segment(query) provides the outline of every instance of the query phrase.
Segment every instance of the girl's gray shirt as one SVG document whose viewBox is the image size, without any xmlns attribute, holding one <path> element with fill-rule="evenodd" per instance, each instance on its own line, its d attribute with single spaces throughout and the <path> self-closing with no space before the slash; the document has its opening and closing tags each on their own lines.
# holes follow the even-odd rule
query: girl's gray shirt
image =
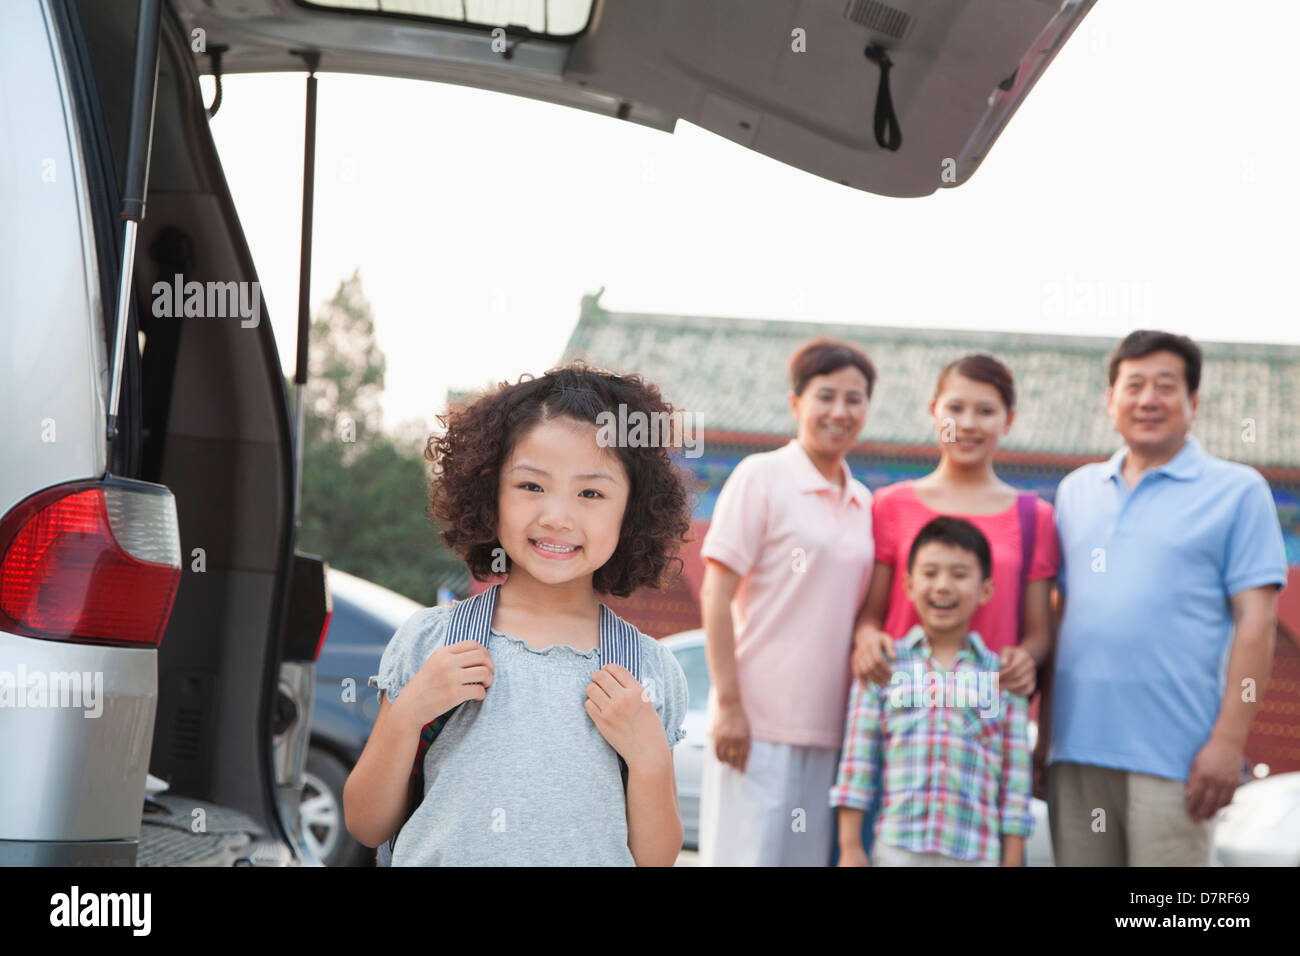
<svg viewBox="0 0 1300 956">
<path fill-rule="evenodd" d="M 392 866 L 457 865 L 635 865 L 628 844 L 626 804 L 617 753 L 605 740 L 586 711 L 586 687 L 600 666 L 599 651 L 582 652 L 566 644 L 536 650 L 521 640 L 492 630 L 487 645 L 495 671 L 483 701 L 466 701 L 454 710 L 424 757 L 425 797 L 401 830 L 392 857 Z M 435 649 L 442 648 L 452 609 L 442 606 L 419 610 L 400 627 L 381 656 L 377 686 L 393 701 Z M 670 748 L 685 735 L 683 724 L 688 705 L 687 680 L 671 651 L 637 630 L 641 651 L 641 682 L 663 724 Z"/>
</svg>

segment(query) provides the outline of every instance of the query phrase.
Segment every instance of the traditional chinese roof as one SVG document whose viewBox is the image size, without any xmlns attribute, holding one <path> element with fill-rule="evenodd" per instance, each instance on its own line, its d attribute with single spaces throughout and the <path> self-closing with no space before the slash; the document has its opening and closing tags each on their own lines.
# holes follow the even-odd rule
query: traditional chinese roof
<svg viewBox="0 0 1300 956">
<path fill-rule="evenodd" d="M 655 382 L 673 406 L 696 414 L 708 434 L 793 436 L 794 422 L 787 404 L 787 362 L 805 340 L 821 334 L 854 343 L 869 354 L 879 373 L 862 442 L 904 446 L 933 446 L 934 437 L 927 409 L 939 370 L 946 362 L 972 351 L 988 351 L 1008 364 L 1016 379 L 1018 417 L 1002 448 L 1036 455 L 1100 458 L 1109 456 L 1121 443 L 1105 411 L 1106 363 L 1117 338 L 860 325 L 616 312 L 601 308 L 598 295 L 584 297 L 581 315 L 562 356 L 565 362 L 577 357 L 612 371 L 636 372 Z M 1300 468 L 1300 346 L 1198 341 L 1204 355 L 1198 414 L 1192 432 L 1213 455 L 1262 467 Z"/>
</svg>

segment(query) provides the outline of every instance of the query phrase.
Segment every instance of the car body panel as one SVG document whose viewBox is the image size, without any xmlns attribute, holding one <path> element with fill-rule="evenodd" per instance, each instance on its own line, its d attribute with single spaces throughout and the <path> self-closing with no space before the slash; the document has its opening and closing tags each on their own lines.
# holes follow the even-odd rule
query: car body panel
<svg viewBox="0 0 1300 956">
<path fill-rule="evenodd" d="M 287 397 L 269 321 L 254 330 L 187 316 L 149 323 L 152 282 L 176 254 L 223 281 L 257 281 L 211 138 L 191 55 L 166 4 L 163 9 L 148 212 L 139 232 L 130 321 L 145 320 L 127 334 L 118 440 L 107 443 L 108 349 L 106 323 L 115 304 L 122 229 L 114 209 L 125 147 L 137 12 L 133 0 L 14 0 L 0 6 L 0 83 L 23 94 L 9 97 L 0 116 L 0 199 L 6 214 L 0 245 L 0 277 L 8 291 L 3 319 L 11 374 L 0 377 L 0 423 L 6 439 L 0 478 L 0 515 L 39 490 L 73 480 L 99 480 L 106 472 L 165 485 L 175 496 L 184 571 L 160 647 L 137 650 L 0 634 L 0 672 L 90 673 L 101 678 L 103 713 L 93 719 L 67 706 L 0 711 L 0 861 L 129 865 L 136 860 L 148 770 L 168 781 L 172 794 L 239 810 L 261 828 L 269 857 L 294 863 L 291 826 L 277 801 L 271 718 L 280 677 L 278 653 L 292 558 L 293 465 Z M 178 241 L 159 241 L 168 229 L 184 233 Z"/>
<path fill-rule="evenodd" d="M 99 701 L 90 709 L 78 706 L 6 706 L 0 713 L 0 780 L 0 840 L 73 841 L 137 838 L 157 702 L 156 650 L 113 647 L 0 635 L 0 672 L 17 675 L 42 673 L 51 686 L 59 674 L 93 675 L 88 683 L 99 686 L 81 702 Z"/>
<path fill-rule="evenodd" d="M 107 370 L 99 279 L 89 220 L 91 214 L 76 120 L 69 103 L 67 70 L 60 47 L 39 0 L 18 0 L 0 7 L 0 88 L 24 93 L 7 99 L 4 120 L 5 148 L 0 151 L 0 207 L 4 212 L 0 244 L 0 287 L 5 290 L 6 373 L 0 377 L 0 434 L 5 435 L 4 467 L 0 469 L 0 515 L 40 489 L 69 481 L 102 476 L 106 461 L 105 405 Z M 45 43 L 32 43 L 32 37 L 45 37 Z"/>
<path fill-rule="evenodd" d="M 1238 788 L 1231 803 L 1218 814 L 1215 821 L 1213 863 L 1225 866 L 1277 866 L 1294 868 L 1300 865 L 1300 772 L 1290 772 L 1251 781 Z"/>
<path fill-rule="evenodd" d="M 304 774 L 309 744 L 315 686 L 315 670 L 313 661 L 288 660 L 281 663 L 279 686 L 277 692 L 277 706 L 290 716 L 289 722 L 275 733 L 273 744 L 274 778 L 278 793 L 278 803 L 293 833 L 299 833 L 298 805 L 304 782 Z M 319 863 L 306 845 L 300 842 L 299 851 L 305 865 L 315 865 Z"/>
<path fill-rule="evenodd" d="M 0 434 L 6 436 L 0 478 L 0 515 L 44 487 L 103 476 L 106 465 L 107 345 L 81 131 L 72 108 L 68 67 L 47 5 L 36 0 L 17 0 L 0 6 L 0 88 L 23 91 L 6 99 L 0 167 L 0 201 L 6 229 L 0 235 L 0 286 L 5 289 L 6 374 L 0 376 Z M 157 701 L 156 650 L 61 642 L 0 632 L 0 671 L 19 685 L 18 675 L 92 675 L 103 710 L 91 718 L 79 707 L 5 707 L 0 713 L 0 839 L 5 842 L 4 859 L 75 860 L 82 841 L 119 841 L 100 856 L 115 862 L 134 854 Z"/>
</svg>

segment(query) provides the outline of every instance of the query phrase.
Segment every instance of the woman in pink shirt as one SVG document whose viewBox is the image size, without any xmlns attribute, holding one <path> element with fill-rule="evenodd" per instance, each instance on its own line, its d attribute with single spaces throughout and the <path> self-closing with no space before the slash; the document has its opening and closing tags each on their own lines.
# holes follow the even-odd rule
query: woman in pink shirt
<svg viewBox="0 0 1300 956">
<path fill-rule="evenodd" d="M 833 814 L 827 796 L 835 778 L 850 685 L 849 661 L 855 619 L 868 588 L 873 561 L 870 491 L 852 477 L 844 457 L 864 425 L 876 371 L 866 355 L 849 344 L 822 339 L 808 343 L 791 360 L 790 406 L 797 423 L 797 437 L 781 449 L 748 456 L 739 463 L 722 488 L 701 551 L 707 562 L 701 597 L 710 674 L 709 723 L 713 744 L 704 754 L 700 816 L 701 864 L 706 865 L 828 865 L 833 839 Z"/>
<path fill-rule="evenodd" d="M 959 516 L 974 523 L 987 536 L 993 552 L 993 598 L 977 612 L 970 626 L 1001 659 L 1002 689 L 1027 696 L 1034 692 L 1036 668 L 1045 662 L 1050 650 L 1049 597 L 1060 560 L 1051 504 L 1034 496 L 1032 511 L 1019 503 L 1020 492 L 997 477 L 993 467 L 999 441 L 1009 430 L 1016 416 L 1013 378 L 1006 366 L 989 355 L 973 354 L 947 364 L 940 374 L 930 409 L 942 452 L 937 469 L 919 480 L 900 482 L 877 491 L 873 499 L 875 563 L 869 594 L 856 623 L 852 669 L 856 677 L 886 686 L 892 674 L 893 641 L 903 637 L 917 621 L 916 612 L 902 591 L 908 551 L 921 526 L 938 514 Z M 1021 573 L 1027 532 L 1034 537 L 1028 572 Z"/>
</svg>

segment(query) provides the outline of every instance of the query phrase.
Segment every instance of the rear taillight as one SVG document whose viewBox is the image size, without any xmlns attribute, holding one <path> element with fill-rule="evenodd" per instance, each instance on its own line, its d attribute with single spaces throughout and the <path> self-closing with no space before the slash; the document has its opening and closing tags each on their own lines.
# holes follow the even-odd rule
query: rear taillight
<svg viewBox="0 0 1300 956">
<path fill-rule="evenodd" d="M 290 600 L 281 649 L 281 660 L 286 661 L 317 661 L 327 635 L 332 612 L 332 601 L 327 582 L 327 565 L 319 556 L 295 552 L 291 571 Z"/>
<path fill-rule="evenodd" d="M 313 661 L 317 661 L 326 638 L 332 616 L 332 601 L 329 610 L 327 610 L 324 623 L 321 629 L 320 633 L 313 656 Z"/>
<path fill-rule="evenodd" d="M 100 482 L 82 482 L 49 488 L 23 501 L 0 520 L 0 629 L 39 638 L 156 648 L 161 641 L 180 579 L 180 543 L 174 497 L 165 486 L 112 477 Z"/>
</svg>

